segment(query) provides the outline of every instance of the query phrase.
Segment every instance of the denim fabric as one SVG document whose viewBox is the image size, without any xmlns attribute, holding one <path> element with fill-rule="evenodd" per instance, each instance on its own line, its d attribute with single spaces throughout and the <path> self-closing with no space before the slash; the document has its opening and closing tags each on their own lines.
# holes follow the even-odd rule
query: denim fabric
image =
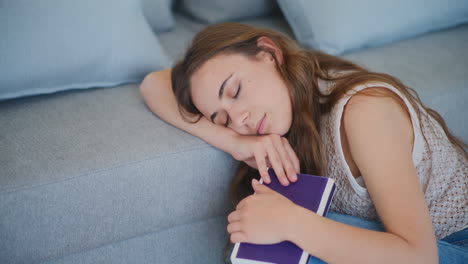
<svg viewBox="0 0 468 264">
<path fill-rule="evenodd" d="M 450 235 L 443 239 L 437 241 L 439 260 L 439 264 L 459 264 L 468 263 L 468 248 L 467 244 L 468 238 L 468 228 Z M 328 212 L 327 218 L 343 223 L 362 228 L 378 231 L 385 231 L 382 224 L 351 216 L 339 214 L 338 213 Z M 315 257 L 311 257 L 308 262 L 308 264 L 312 264 L 325 263 L 325 262 Z"/>
<path fill-rule="evenodd" d="M 466 228 L 462 230 L 454 233 L 442 239 L 442 241 L 448 242 L 448 243 L 460 246 L 466 249 L 468 249 L 468 228 Z"/>
</svg>

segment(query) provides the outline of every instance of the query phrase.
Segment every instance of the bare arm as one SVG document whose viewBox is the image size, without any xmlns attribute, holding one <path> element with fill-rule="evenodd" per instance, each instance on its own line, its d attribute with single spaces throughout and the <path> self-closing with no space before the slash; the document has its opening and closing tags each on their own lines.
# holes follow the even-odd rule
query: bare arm
<svg viewBox="0 0 468 264">
<path fill-rule="evenodd" d="M 198 137 L 211 145 L 232 155 L 232 147 L 235 137 L 239 135 L 231 129 L 211 123 L 207 118 L 203 117 L 196 123 L 192 124 L 183 119 L 179 112 L 175 96 L 172 90 L 171 75 L 171 69 L 166 69 L 161 71 L 151 73 L 147 75 L 141 84 L 140 91 L 146 104 L 153 113 L 166 122 L 193 135 Z"/>
</svg>

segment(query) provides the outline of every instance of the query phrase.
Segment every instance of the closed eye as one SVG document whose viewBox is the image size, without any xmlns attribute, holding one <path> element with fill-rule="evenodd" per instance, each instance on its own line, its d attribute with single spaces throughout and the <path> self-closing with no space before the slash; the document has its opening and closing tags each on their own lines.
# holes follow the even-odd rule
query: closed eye
<svg viewBox="0 0 468 264">
<path fill-rule="evenodd" d="M 238 89 L 234 97 L 232 98 L 236 99 L 238 98 L 241 88 L 242 88 L 240 84 L 238 88 Z M 228 115 L 226 122 L 224 126 L 227 127 L 228 127 L 229 123 L 229 117 Z"/>
<path fill-rule="evenodd" d="M 238 90 L 235 96 L 233 97 L 236 98 L 240 95 L 239 94 L 242 87 L 240 86 L 242 85 L 239 85 Z"/>
</svg>

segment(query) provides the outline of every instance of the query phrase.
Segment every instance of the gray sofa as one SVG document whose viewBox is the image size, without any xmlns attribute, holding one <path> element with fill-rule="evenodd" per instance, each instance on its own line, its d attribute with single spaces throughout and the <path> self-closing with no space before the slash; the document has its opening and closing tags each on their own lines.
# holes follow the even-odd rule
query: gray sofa
<svg viewBox="0 0 468 264">
<path fill-rule="evenodd" d="M 228 238 L 226 231 L 226 217 L 231 209 L 228 193 L 228 186 L 238 164 L 232 157 L 201 140 L 164 122 L 148 110 L 139 93 L 139 82 L 106 88 L 67 91 L 0 101 L 0 263 L 222 263 L 224 246 Z M 468 109 L 468 26 L 466 24 L 370 48 L 362 49 L 341 55 L 373 70 L 392 74 L 417 91 L 424 102 L 442 115 L 454 134 L 468 142 L 468 127 L 466 116 Z M 176 10 L 174 28 L 158 36 L 167 55 L 172 62 L 178 59 L 194 34 L 207 24 Z M 274 28 L 294 37 L 293 30 L 279 11 L 273 14 L 241 20 L 243 23 Z"/>
</svg>

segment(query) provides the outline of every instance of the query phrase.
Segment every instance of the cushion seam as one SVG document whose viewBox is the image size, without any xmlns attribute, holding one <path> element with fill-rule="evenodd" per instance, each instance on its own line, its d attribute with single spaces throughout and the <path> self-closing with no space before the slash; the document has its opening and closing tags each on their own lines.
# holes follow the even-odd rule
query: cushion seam
<svg viewBox="0 0 468 264">
<path fill-rule="evenodd" d="M 199 146 L 186 148 L 179 151 L 173 152 L 168 152 L 151 157 L 143 159 L 135 160 L 127 163 L 109 167 L 101 169 L 93 170 L 80 174 L 65 179 L 53 180 L 49 181 L 35 185 L 31 186 L 21 186 L 10 189 L 5 190 L 0 192 L 0 196 L 21 191 L 37 188 L 44 186 L 72 180 L 79 178 L 88 176 L 102 172 L 108 171 L 123 167 L 129 166 L 140 163 L 150 160 L 154 160 L 159 159 L 164 156 L 173 155 L 181 153 L 190 152 L 198 150 L 215 148 L 207 144 L 206 146 L 202 147 Z"/>
<path fill-rule="evenodd" d="M 171 230 L 172 229 L 179 228 L 185 226 L 196 224 L 209 221 L 209 220 L 220 219 L 227 217 L 224 215 L 220 215 L 218 216 L 212 217 L 199 219 L 199 220 L 187 223 L 179 224 L 174 226 L 158 229 L 160 230 L 150 231 L 146 232 L 129 237 L 124 239 L 113 241 L 114 242 L 104 243 L 96 246 L 96 247 L 84 249 L 79 251 L 73 252 L 69 254 L 57 257 L 50 259 L 43 259 L 42 261 L 46 262 L 51 261 L 57 261 L 71 256 L 76 255 L 83 253 L 88 252 L 102 248 L 113 244 L 117 244 L 134 239 L 141 237 L 144 237 L 153 234 L 155 234 Z"/>
</svg>

